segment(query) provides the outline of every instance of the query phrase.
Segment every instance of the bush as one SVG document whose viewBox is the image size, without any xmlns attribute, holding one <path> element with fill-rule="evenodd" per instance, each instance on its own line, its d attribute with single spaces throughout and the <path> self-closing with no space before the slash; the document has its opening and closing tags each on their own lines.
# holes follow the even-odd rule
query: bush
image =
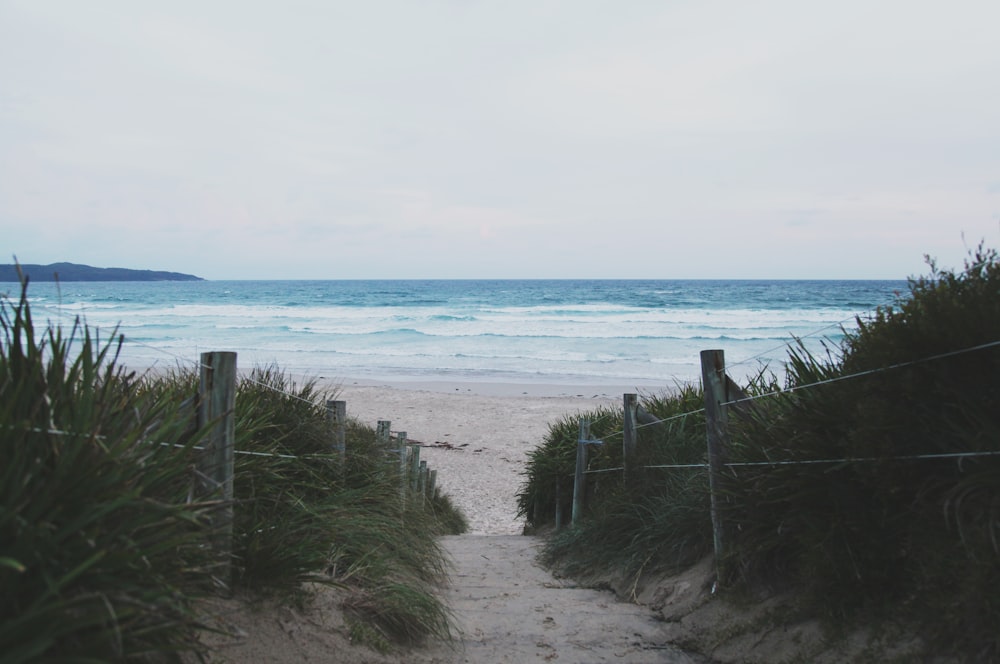
<svg viewBox="0 0 1000 664">
<path fill-rule="evenodd" d="M 648 468 L 634 474 L 630 483 L 625 485 L 621 471 L 587 475 L 587 512 L 576 528 L 559 530 L 548 541 L 544 554 L 547 563 L 558 565 L 565 574 L 584 575 L 610 570 L 629 575 L 676 568 L 696 561 L 711 549 L 711 523 L 707 520 L 709 496 L 706 475 L 701 468 L 667 469 Z M 571 512 L 579 417 L 567 417 L 552 425 L 543 444 L 530 453 L 523 484 L 518 495 L 520 513 L 532 527 L 544 527 L 554 522 L 557 479 L 561 512 L 568 522 Z M 669 395 L 643 395 L 639 405 L 665 423 L 638 428 L 637 466 L 705 463 L 704 414 L 683 415 L 703 408 L 702 390 L 690 387 L 681 387 Z M 587 470 L 596 471 L 622 467 L 623 411 L 607 408 L 580 415 L 591 421 L 591 437 L 605 440 L 603 445 L 590 447 Z"/>
<path fill-rule="evenodd" d="M 940 270 L 931 262 L 931 277 L 910 280 L 910 295 L 858 322 L 857 330 L 846 333 L 840 354 L 818 359 L 797 348 L 790 355 L 787 391 L 765 402 L 761 416 L 738 430 L 736 455 L 742 460 L 862 459 L 857 462 L 742 468 L 732 477 L 728 519 L 736 526 L 734 556 L 747 579 L 788 579 L 814 597 L 814 605 L 837 617 L 856 616 L 858 611 L 910 615 L 937 644 L 950 648 L 958 641 L 979 659 L 1000 658 L 1000 611 L 992 599 L 1000 595 L 1000 456 L 947 457 L 957 453 L 1000 452 L 997 372 L 1000 368 L 1000 348 L 987 345 L 1000 339 L 1000 263 L 995 252 L 978 249 L 960 272 Z"/>
<path fill-rule="evenodd" d="M 467 522 L 444 495 L 425 501 L 402 493 L 398 463 L 388 463 L 372 429 L 351 420 L 347 425 L 347 463 L 331 450 L 324 395 L 310 382 L 298 387 L 276 368 L 256 369 L 240 381 L 237 392 L 233 578 L 217 579 L 218 561 L 208 545 L 211 513 L 219 504 L 193 501 L 198 449 L 206 435 L 192 424 L 191 397 L 196 393 L 197 375 L 187 370 L 138 378 L 115 364 L 122 338 L 102 343 L 79 322 L 66 337 L 58 327 L 35 331 L 24 283 L 18 303 L 0 302 L 3 336 L 0 357 L 0 429 L 5 461 L 0 467 L 0 647 L 3 662 L 72 661 L 121 661 L 139 658 L 177 660 L 184 651 L 200 651 L 195 600 L 232 583 L 251 592 L 298 596 L 305 581 L 336 584 L 348 590 L 345 606 L 357 632 L 381 647 L 430 635 L 450 636 L 450 617 L 433 590 L 446 571 L 435 534 L 461 532 Z"/>
<path fill-rule="evenodd" d="M 194 647 L 192 599 L 203 593 L 209 577 L 208 562 L 201 546 L 205 536 L 205 506 L 187 501 L 192 439 L 181 449 L 156 443 L 183 440 L 187 421 L 175 406 L 180 400 L 153 400 L 136 387 L 136 380 L 115 365 L 116 344 L 102 344 L 85 328 L 76 325 L 68 336 L 53 328 L 38 335 L 33 325 L 24 285 L 18 305 L 0 304 L 3 345 L 0 355 L 0 429 L 4 446 L 0 478 L 0 647 L 5 662 L 122 660 L 152 653 L 176 653 Z M 79 346 L 79 354 L 71 357 L 72 346 Z"/>
<path fill-rule="evenodd" d="M 359 633 L 373 636 L 369 643 L 385 649 L 398 640 L 413 641 L 429 635 L 447 638 L 450 632 L 447 611 L 434 592 L 445 576 L 444 558 L 435 536 L 450 529 L 464 528 L 464 518 L 444 497 L 427 504 L 411 495 L 401 495 L 399 467 L 378 443 L 373 429 L 350 419 L 346 428 L 346 464 L 332 447 L 332 437 L 325 404 L 337 394 L 320 391 L 311 379 L 297 385 L 277 367 L 256 368 L 239 380 L 236 397 L 236 448 L 234 488 L 234 584 L 249 591 L 295 597 L 307 582 L 337 585 L 350 591 L 345 606 L 355 621 L 364 624 Z M 405 603 L 394 601 L 402 593 L 417 600 Z"/>
<path fill-rule="evenodd" d="M 932 651 L 958 653 L 975 661 L 1000 661 L 1000 468 L 1000 259 L 995 251 L 978 248 L 960 271 L 941 270 L 930 260 L 931 276 L 909 280 L 909 293 L 865 318 L 822 356 L 811 355 L 800 343 L 790 347 L 784 383 L 769 373 L 757 376 L 746 391 L 760 396 L 746 417 L 730 417 L 731 448 L 718 503 L 727 528 L 728 554 L 721 567 L 732 575 L 723 581 L 746 588 L 796 591 L 808 612 L 836 621 L 903 620 L 918 627 Z M 712 549 L 706 475 L 702 469 L 649 470 L 632 487 L 601 479 L 601 493 L 588 496 L 588 511 L 577 527 L 555 532 L 546 546 L 547 559 L 569 573 L 620 572 L 631 574 L 688 563 Z M 544 444 L 531 453 L 518 507 L 532 525 L 551 524 L 557 479 L 561 481 L 560 504 L 568 519 L 577 433 L 575 419 L 554 423 Z M 642 432 L 647 465 L 705 462 L 704 418 L 691 415 Z M 645 405 L 662 418 L 703 408 L 701 390 L 690 389 Z M 591 456 L 589 469 L 620 466 L 620 446 L 606 444 Z M 591 413 L 599 437 L 621 429 L 621 410 Z"/>
</svg>

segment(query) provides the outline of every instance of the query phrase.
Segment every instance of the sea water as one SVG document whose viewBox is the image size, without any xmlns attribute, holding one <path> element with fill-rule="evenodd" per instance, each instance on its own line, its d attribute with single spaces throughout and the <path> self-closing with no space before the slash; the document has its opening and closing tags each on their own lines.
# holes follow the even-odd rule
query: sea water
<svg viewBox="0 0 1000 664">
<path fill-rule="evenodd" d="M 791 344 L 799 340 L 814 352 L 836 351 L 845 331 L 855 328 L 857 320 L 906 292 L 906 281 L 562 280 L 412 280 L 386 281 L 339 281 L 253 281 L 32 283 L 28 292 L 37 325 L 47 320 L 68 329 L 77 318 L 107 338 L 117 332 L 125 337 L 120 360 L 133 367 L 193 365 L 203 351 L 237 351 L 239 367 L 275 365 L 287 371 L 334 379 L 409 380 L 603 385 L 670 386 L 700 379 L 700 350 L 724 349 L 730 375 L 743 378 L 767 367 L 780 375 Z M 0 291 L 16 299 L 17 284 L 4 284 Z"/>
</svg>

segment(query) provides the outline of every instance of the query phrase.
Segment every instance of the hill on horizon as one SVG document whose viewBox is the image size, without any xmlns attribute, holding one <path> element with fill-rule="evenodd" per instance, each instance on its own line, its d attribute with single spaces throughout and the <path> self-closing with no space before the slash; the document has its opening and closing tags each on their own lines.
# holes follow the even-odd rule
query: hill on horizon
<svg viewBox="0 0 1000 664">
<path fill-rule="evenodd" d="M 203 281 L 202 277 L 176 272 L 119 268 L 103 268 L 65 262 L 59 262 L 46 265 L 32 264 L 20 264 L 20 271 L 32 281 L 41 282 L 59 281 L 63 282 L 86 281 Z M 0 268 L 0 282 L 19 282 L 18 264 L 2 264 Z"/>
</svg>

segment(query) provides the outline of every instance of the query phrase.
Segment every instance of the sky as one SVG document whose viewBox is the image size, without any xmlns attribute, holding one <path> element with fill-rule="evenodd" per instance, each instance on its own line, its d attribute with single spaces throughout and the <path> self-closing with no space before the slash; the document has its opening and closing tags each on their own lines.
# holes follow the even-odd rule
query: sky
<svg viewBox="0 0 1000 664">
<path fill-rule="evenodd" d="M 0 0 L 0 262 L 58 262 L 179 271 L 214 279 L 493 278 L 634 278 L 899 279 L 926 274 L 925 254 L 956 268 L 979 243 L 1000 247 L 1000 3 L 995 0 L 681 1 L 506 0 L 348 1 L 326 0 Z"/>
</svg>

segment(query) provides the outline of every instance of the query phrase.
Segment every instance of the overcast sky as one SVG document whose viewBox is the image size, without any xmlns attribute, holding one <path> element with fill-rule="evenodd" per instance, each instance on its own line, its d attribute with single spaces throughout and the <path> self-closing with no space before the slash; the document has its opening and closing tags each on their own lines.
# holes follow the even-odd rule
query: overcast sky
<svg viewBox="0 0 1000 664">
<path fill-rule="evenodd" d="M 0 0 L 0 251 L 25 263 L 71 262 L 188 272 L 208 278 L 901 278 L 925 273 L 924 253 L 954 268 L 980 240 L 1000 247 L 1000 3 L 995 0 L 681 1 L 508 1 Z"/>
</svg>

